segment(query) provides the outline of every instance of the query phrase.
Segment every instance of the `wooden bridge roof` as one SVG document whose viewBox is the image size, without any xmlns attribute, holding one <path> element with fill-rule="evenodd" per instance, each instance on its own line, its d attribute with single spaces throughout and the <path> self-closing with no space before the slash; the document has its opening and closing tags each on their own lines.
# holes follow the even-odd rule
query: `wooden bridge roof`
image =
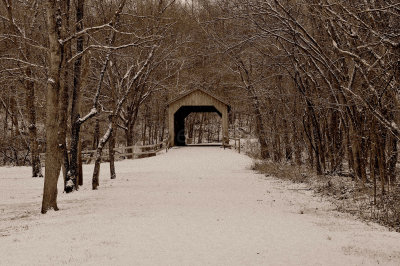
<svg viewBox="0 0 400 266">
<path fill-rule="evenodd" d="M 225 101 L 213 95 L 212 95 L 208 92 L 202 89 L 198 88 L 194 89 L 193 89 L 186 92 L 167 102 L 167 106 L 171 105 L 172 103 L 176 102 L 197 91 L 199 91 L 208 96 L 215 99 L 228 107 L 228 111 L 230 111 L 230 105 Z"/>
</svg>

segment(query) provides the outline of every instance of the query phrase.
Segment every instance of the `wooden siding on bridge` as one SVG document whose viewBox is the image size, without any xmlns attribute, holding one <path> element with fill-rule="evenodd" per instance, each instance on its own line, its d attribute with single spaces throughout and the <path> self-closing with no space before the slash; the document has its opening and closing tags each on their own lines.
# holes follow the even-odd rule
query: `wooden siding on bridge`
<svg viewBox="0 0 400 266">
<path fill-rule="evenodd" d="M 174 116 L 177 111 L 182 107 L 208 107 L 212 106 L 221 114 L 223 138 L 225 141 L 228 137 L 228 113 L 230 108 L 228 104 L 206 92 L 201 89 L 196 89 L 191 91 L 190 91 L 185 94 L 180 96 L 173 100 L 168 103 L 168 114 L 169 136 L 169 140 L 170 146 L 176 146 L 175 139 Z"/>
</svg>

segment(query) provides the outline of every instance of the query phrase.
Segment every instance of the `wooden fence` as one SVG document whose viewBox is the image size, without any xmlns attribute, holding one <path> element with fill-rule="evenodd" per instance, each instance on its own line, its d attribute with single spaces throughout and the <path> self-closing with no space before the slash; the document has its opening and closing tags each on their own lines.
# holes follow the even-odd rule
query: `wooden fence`
<svg viewBox="0 0 400 266">
<path fill-rule="evenodd" d="M 238 150 L 239 154 L 241 151 L 240 138 L 229 138 L 227 142 L 229 144 L 225 144 L 225 141 L 223 141 L 223 145 L 224 149 L 227 148 L 232 148 L 232 147 L 237 150 Z M 232 145 L 230 144 L 230 140 L 234 140 L 234 145 Z"/>
<path fill-rule="evenodd" d="M 128 146 L 118 147 L 114 148 L 114 154 L 115 160 L 132 159 L 136 159 L 149 157 L 156 156 L 156 154 L 164 149 L 168 152 L 168 141 L 164 140 L 163 142 L 151 145 L 137 146 Z M 92 162 L 95 158 L 97 150 L 84 150 L 81 152 L 82 156 L 82 162 L 88 164 Z M 241 151 L 241 142 L 240 138 L 228 138 L 234 141 L 234 145 L 228 144 L 223 143 L 224 148 L 233 148 L 240 153 Z M 109 155 L 109 149 L 103 149 L 101 157 L 103 161 L 108 161 Z M 40 160 L 43 166 L 45 163 L 45 153 L 40 153 Z"/>
<path fill-rule="evenodd" d="M 149 157 L 156 156 L 156 154 L 164 149 L 168 150 L 168 143 L 166 139 L 163 142 L 151 145 L 137 146 L 132 146 L 114 147 L 114 154 L 115 160 L 130 159 L 136 159 Z M 82 162 L 88 164 L 92 162 L 95 158 L 97 150 L 82 150 L 81 154 L 82 156 Z M 109 149 L 103 149 L 101 157 L 103 161 L 107 161 L 109 157 Z M 45 153 L 41 153 L 40 157 L 41 162 L 44 166 L 45 162 Z"/>
<path fill-rule="evenodd" d="M 241 139 L 239 138 L 231 138 L 229 139 L 234 140 L 234 148 L 238 150 L 238 153 L 242 152 L 241 151 Z"/>
</svg>

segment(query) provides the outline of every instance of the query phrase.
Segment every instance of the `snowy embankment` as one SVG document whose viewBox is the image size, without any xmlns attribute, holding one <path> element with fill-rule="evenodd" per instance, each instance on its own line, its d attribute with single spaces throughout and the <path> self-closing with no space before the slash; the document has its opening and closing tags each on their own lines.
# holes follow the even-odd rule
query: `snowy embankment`
<svg viewBox="0 0 400 266">
<path fill-rule="evenodd" d="M 248 157 L 217 147 L 187 147 L 173 149 L 156 157 L 137 160 L 127 160 L 117 163 L 117 180 L 108 180 L 108 165 L 103 163 L 99 191 L 91 191 L 89 179 L 93 165 L 84 166 L 84 187 L 78 192 L 66 195 L 60 192 L 59 201 L 60 211 L 41 215 L 40 207 L 43 179 L 29 179 L 30 168 L 0 168 L 0 265 L 235 265 L 400 265 L 400 233 L 390 232 L 375 224 L 368 225 L 358 221 L 348 215 L 336 212 L 328 202 L 312 196 L 311 192 L 298 185 L 257 174 L 250 170 L 251 161 Z"/>
</svg>

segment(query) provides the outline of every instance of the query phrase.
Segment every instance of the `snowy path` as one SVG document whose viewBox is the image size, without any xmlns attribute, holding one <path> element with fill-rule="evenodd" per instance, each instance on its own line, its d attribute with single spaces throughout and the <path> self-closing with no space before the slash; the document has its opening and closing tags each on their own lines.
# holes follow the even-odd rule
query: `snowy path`
<svg viewBox="0 0 400 266">
<path fill-rule="evenodd" d="M 81 191 L 68 195 L 60 193 L 59 198 L 60 211 L 39 215 L 43 179 L 28 179 L 30 168 L 0 168 L 0 265 L 226 265 L 400 265 L 400 234 L 388 231 L 377 225 L 366 225 L 346 215 L 335 212 L 330 204 L 312 196 L 310 191 L 292 189 L 300 186 L 260 175 L 249 170 L 251 161 L 248 157 L 216 147 L 189 147 L 176 149 L 156 157 L 138 160 L 127 160 L 117 163 L 118 179 L 114 181 L 108 180 L 108 164 L 102 165 L 102 177 L 99 191 L 91 191 L 88 181 L 93 165 L 85 166 L 85 185 Z"/>
</svg>

